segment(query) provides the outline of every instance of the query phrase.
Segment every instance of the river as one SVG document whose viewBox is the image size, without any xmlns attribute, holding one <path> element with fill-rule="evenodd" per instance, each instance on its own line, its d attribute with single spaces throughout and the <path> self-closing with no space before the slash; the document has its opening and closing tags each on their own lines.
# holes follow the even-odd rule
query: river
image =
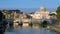
<svg viewBox="0 0 60 34">
<path fill-rule="evenodd" d="M 46 29 L 48 28 L 38 27 L 21 27 L 19 26 L 15 28 L 11 27 L 13 28 L 7 28 L 4 34 L 57 34 L 59 33 Z"/>
</svg>

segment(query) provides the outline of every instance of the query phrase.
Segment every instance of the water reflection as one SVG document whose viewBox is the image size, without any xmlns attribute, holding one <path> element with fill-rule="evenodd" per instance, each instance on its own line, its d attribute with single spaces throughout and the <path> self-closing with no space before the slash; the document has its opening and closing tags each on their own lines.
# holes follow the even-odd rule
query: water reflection
<svg viewBox="0 0 60 34">
<path fill-rule="evenodd" d="M 23 27 L 17 26 L 19 27 L 13 28 L 14 27 L 8 28 L 6 29 L 5 34 L 57 34 L 57 33 L 46 29 L 46 28 L 39 27 L 39 26 L 27 27 Z"/>
</svg>

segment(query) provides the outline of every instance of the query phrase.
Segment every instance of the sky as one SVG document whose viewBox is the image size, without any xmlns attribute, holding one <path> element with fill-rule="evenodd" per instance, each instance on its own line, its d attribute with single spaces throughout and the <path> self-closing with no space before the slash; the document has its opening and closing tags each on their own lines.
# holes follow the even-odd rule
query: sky
<svg viewBox="0 0 60 34">
<path fill-rule="evenodd" d="M 57 8 L 60 4 L 60 0 L 0 0 L 0 9 L 18 9 L 23 8 L 21 9 L 30 8 L 30 9 L 33 8 L 41 8 L 39 7 L 43 6 L 47 8 Z"/>
</svg>

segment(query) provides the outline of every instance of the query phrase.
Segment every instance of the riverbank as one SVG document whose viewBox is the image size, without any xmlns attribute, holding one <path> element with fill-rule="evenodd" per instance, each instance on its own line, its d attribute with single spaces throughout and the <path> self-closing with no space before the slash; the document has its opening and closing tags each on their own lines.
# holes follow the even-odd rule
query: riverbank
<svg viewBox="0 0 60 34">
<path fill-rule="evenodd" d="M 60 33 L 60 28 L 59 27 L 51 26 L 47 26 L 47 29 Z"/>
</svg>

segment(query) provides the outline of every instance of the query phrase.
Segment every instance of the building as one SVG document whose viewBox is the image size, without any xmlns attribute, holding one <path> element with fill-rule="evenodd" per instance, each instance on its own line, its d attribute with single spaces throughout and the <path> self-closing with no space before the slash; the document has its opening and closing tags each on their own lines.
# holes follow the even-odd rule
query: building
<svg viewBox="0 0 60 34">
<path fill-rule="evenodd" d="M 41 8 L 40 6 L 40 10 L 37 11 L 33 14 L 29 14 L 33 17 L 31 18 L 38 19 L 49 19 L 50 18 L 49 14 L 50 12 L 46 10 L 46 8 L 42 6 Z"/>
</svg>

